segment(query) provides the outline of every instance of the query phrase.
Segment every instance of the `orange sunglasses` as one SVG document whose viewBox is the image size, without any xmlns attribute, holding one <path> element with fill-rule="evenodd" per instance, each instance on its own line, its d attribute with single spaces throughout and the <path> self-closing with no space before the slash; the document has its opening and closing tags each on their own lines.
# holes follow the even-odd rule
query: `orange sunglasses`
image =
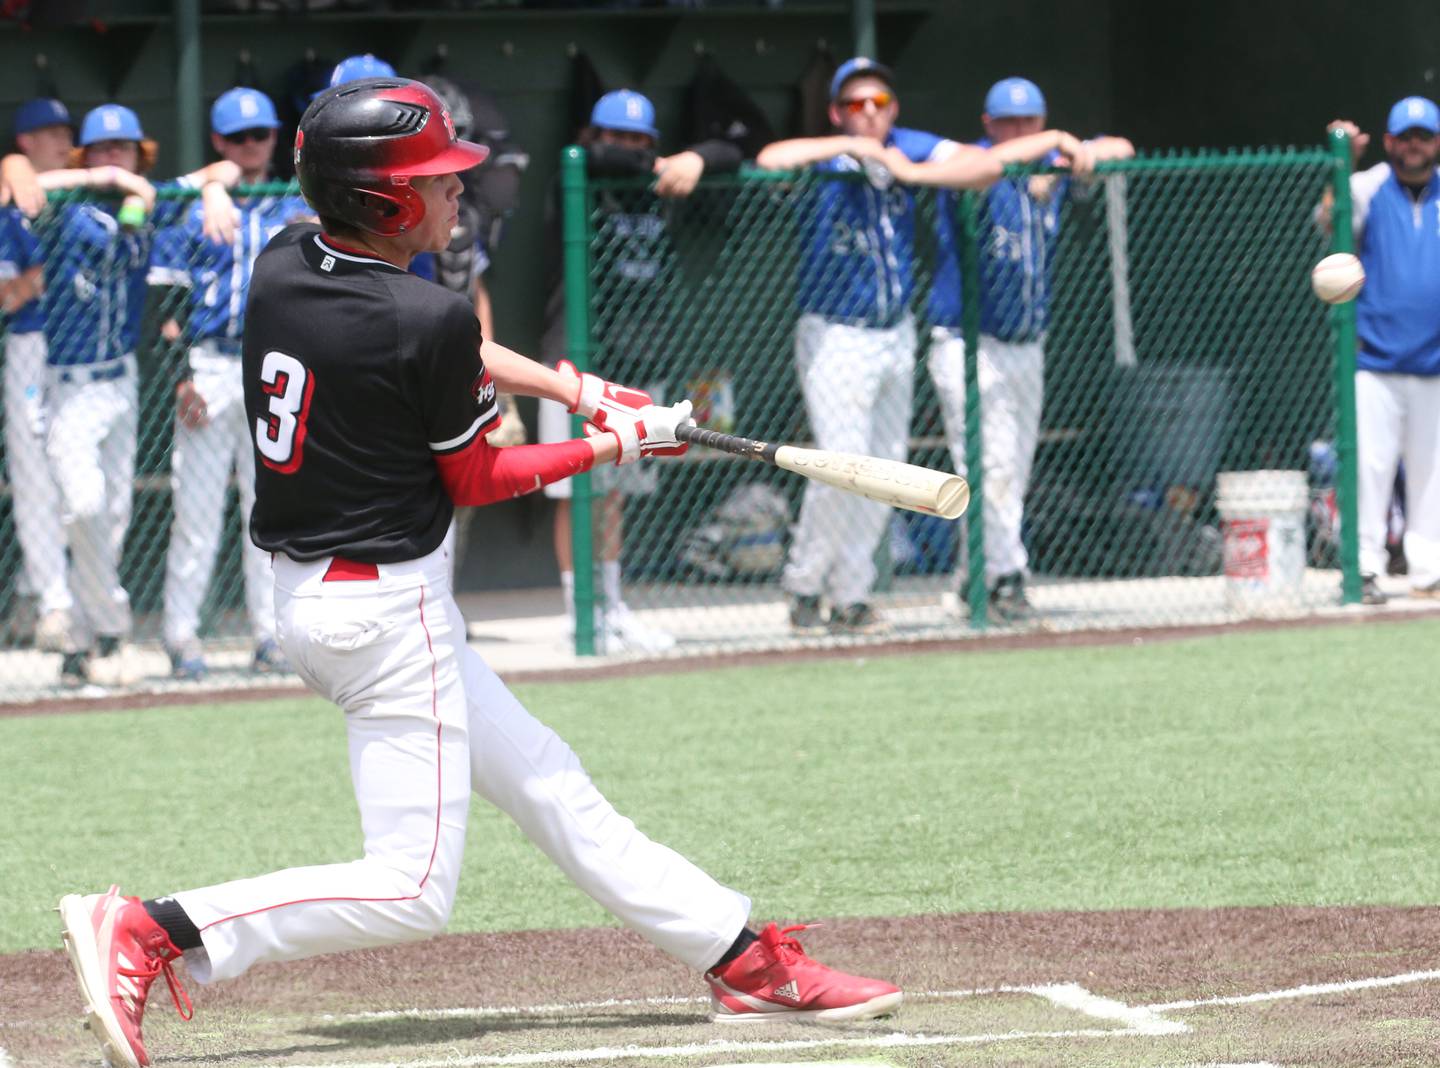
<svg viewBox="0 0 1440 1068">
<path fill-rule="evenodd" d="M 882 110 L 889 106 L 895 99 L 894 94 L 881 92 L 870 95 L 842 100 L 838 104 L 850 113 L 857 115 L 863 113 L 867 103 L 873 103 L 877 111 Z"/>
</svg>

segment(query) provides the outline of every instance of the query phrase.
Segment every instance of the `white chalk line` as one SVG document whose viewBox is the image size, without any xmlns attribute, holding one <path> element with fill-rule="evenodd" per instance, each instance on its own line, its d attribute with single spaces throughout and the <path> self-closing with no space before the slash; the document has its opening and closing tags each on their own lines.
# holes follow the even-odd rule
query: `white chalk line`
<svg viewBox="0 0 1440 1068">
<path fill-rule="evenodd" d="M 1012 1032 L 972 1035 L 912 1035 L 899 1033 L 877 1036 L 762 1042 L 718 1041 L 661 1047 L 628 1046 L 465 1057 L 423 1061 L 348 1063 L 343 1068 L 476 1068 L 484 1066 L 537 1065 L 571 1062 L 741 1053 L 782 1052 L 822 1048 L 894 1048 L 984 1044 L 1031 1039 L 1096 1038 L 1140 1034 L 1126 1029 L 1077 1029 L 1064 1031 Z M 331 1064 L 294 1065 L 287 1068 L 336 1068 Z"/>
<path fill-rule="evenodd" d="M 1404 973 L 1391 976 L 1317 984 L 1307 984 L 1288 989 L 1251 994 L 1169 1002 L 1148 1006 L 1149 1011 L 1161 1013 L 1213 1006 L 1248 1004 L 1389 987 L 1440 979 L 1440 969 Z"/>
<path fill-rule="evenodd" d="M 1440 970 L 1322 984 L 1312 984 L 1255 994 L 1134 1006 L 1090 992 L 1078 984 L 1071 983 L 914 992 L 907 996 L 913 1000 L 943 1000 L 1006 993 L 1028 993 L 1089 1016 L 1121 1023 L 1122 1027 L 1039 1032 L 1009 1032 L 972 1035 L 913 1035 L 901 1034 L 764 1042 L 716 1041 L 664 1047 L 597 1047 L 589 1049 L 475 1056 L 459 1059 L 407 1062 L 403 1068 L 476 1068 L 633 1058 L 654 1058 L 721 1053 L 757 1053 L 825 1048 L 889 1048 L 984 1044 L 1031 1039 L 1134 1037 L 1180 1034 L 1191 1029 L 1181 1022 L 1162 1019 L 1162 1013 L 1215 1005 L 1245 1004 L 1388 987 L 1440 979 Z M 702 997 L 665 997 L 526 1006 L 389 1011 L 327 1016 L 329 1020 L 383 1019 L 405 1017 L 505 1016 L 585 1012 L 613 1008 L 703 1005 L 710 999 Z M 1192 1068 L 1278 1068 L 1268 1061 L 1240 1065 L 1204 1064 Z M 393 1068 L 394 1062 L 350 1065 L 346 1068 Z M 328 1068 L 302 1065 L 295 1068 Z"/>
<path fill-rule="evenodd" d="M 12 1068 L 12 1062 L 6 1050 L 2 1047 L 0 1047 L 0 1068 Z"/>
<path fill-rule="evenodd" d="M 1074 983 L 1032 987 L 1029 992 L 1050 1001 L 1058 1006 L 1082 1013 L 1090 1017 L 1120 1022 L 1128 1030 L 1137 1034 L 1157 1036 L 1185 1033 L 1191 1030 L 1186 1024 L 1163 1019 L 1155 1009 L 1128 1005 L 1117 1000 L 1097 995 Z"/>
</svg>

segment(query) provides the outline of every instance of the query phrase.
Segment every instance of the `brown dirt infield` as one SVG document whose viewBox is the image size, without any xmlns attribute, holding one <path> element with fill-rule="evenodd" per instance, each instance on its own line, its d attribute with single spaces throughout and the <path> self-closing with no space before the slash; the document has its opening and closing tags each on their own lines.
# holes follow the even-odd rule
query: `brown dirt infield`
<svg viewBox="0 0 1440 1068">
<path fill-rule="evenodd" d="M 702 982 L 628 932 L 604 929 L 448 936 L 425 943 L 257 968 L 240 980 L 197 991 L 196 1020 L 186 1025 L 175 1018 L 162 982 L 153 990 L 147 1032 L 155 1063 L 175 1068 L 196 1065 L 622 1064 L 705 1065 L 862 1062 L 895 1065 L 1116 1065 L 1151 1068 L 1205 1065 L 1361 1066 L 1440 1064 L 1440 974 L 1382 986 L 1356 982 L 1440 969 L 1440 908 L 1288 908 L 1024 913 L 835 920 L 802 936 L 812 954 L 839 967 L 893 978 L 910 997 L 898 1018 L 850 1027 L 722 1027 L 706 1022 Z M 99 1063 L 96 1048 L 80 1028 L 78 998 L 64 953 L 34 951 L 0 958 L 0 1043 L 15 1068 L 62 1068 Z M 1134 1007 L 1288 992 L 1240 1004 L 1187 1006 L 1160 1011 L 1160 1031 L 1062 1006 L 1014 987 L 1075 983 L 1092 995 Z M 1304 984 L 1358 984 L 1348 988 L 1296 992 Z M 643 1002 L 625 1006 L 588 1004 L 617 998 Z M 505 1007 L 550 1006 L 540 1012 L 500 1011 Z M 965 998 L 935 993 L 985 989 Z"/>
</svg>

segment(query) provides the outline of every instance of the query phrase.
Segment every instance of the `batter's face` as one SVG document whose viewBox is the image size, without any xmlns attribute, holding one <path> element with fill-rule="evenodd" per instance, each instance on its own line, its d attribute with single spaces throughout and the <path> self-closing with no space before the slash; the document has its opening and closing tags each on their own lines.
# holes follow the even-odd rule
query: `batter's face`
<svg viewBox="0 0 1440 1068">
<path fill-rule="evenodd" d="M 66 168 L 73 146 L 73 134 L 69 125 L 52 125 L 17 135 L 16 142 L 21 151 L 28 159 L 36 173 Z"/>
<path fill-rule="evenodd" d="M 1440 137 L 1426 130 L 1418 128 L 1412 128 L 1399 135 L 1386 134 L 1384 143 L 1387 156 L 1398 179 L 1408 184 L 1419 184 L 1428 181 L 1440 158 Z"/>
<path fill-rule="evenodd" d="M 425 214 L 419 226 L 410 234 L 412 254 L 425 251 L 440 252 L 448 247 L 452 239 L 452 232 L 458 221 L 458 203 L 463 184 L 458 174 L 416 177 L 411 179 L 411 187 L 422 196 L 425 204 Z"/>
<path fill-rule="evenodd" d="M 832 123 L 846 135 L 873 138 L 883 142 L 887 139 L 899 114 L 898 99 L 893 88 L 883 79 L 872 75 L 859 75 L 844 82 L 836 98 L 831 103 L 829 112 Z"/>
<path fill-rule="evenodd" d="M 1045 116 L 1041 115 L 994 118 L 985 113 L 982 117 L 983 125 L 990 140 L 995 144 L 1000 144 L 1017 138 L 1042 132 L 1045 125 Z"/>
<path fill-rule="evenodd" d="M 264 176 L 269 170 L 275 147 L 277 134 L 274 129 L 257 128 L 237 131 L 227 135 L 212 133 L 212 147 L 222 159 L 235 163 L 241 170 L 245 181 L 252 181 Z"/>
<path fill-rule="evenodd" d="M 126 140 L 101 140 L 86 146 L 84 152 L 84 162 L 87 167 L 106 166 L 117 166 L 134 173 L 138 173 L 140 154 L 140 147 L 138 142 Z"/>
</svg>

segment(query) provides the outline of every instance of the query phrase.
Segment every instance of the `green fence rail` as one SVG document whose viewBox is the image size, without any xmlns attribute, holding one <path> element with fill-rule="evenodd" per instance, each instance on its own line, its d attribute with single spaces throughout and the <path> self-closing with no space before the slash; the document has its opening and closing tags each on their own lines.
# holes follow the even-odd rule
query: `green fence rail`
<svg viewBox="0 0 1440 1068">
<path fill-rule="evenodd" d="M 627 601 L 680 639 L 679 649 L 747 649 L 810 642 L 953 637 L 995 627 L 1062 629 L 1172 625 L 1311 613 L 1359 588 L 1353 542 L 1353 308 L 1335 309 L 1333 328 L 1308 286 L 1309 269 L 1332 245 L 1314 212 L 1328 186 L 1341 190 L 1336 213 L 1346 211 L 1348 156 L 1340 149 L 1176 153 L 1105 164 L 1091 182 L 1013 169 L 988 193 L 962 195 L 863 187 L 864 177 L 751 171 L 705 181 L 688 199 L 659 200 L 642 180 L 592 179 L 566 227 L 588 245 L 588 289 L 568 293 L 572 322 L 587 321 L 590 366 L 607 377 L 694 399 L 700 423 L 753 436 L 875 453 L 889 447 L 882 424 L 900 404 L 908 461 L 968 473 L 974 493 L 969 516 L 955 523 L 900 511 L 875 519 L 834 500 L 807 505 L 803 479 L 698 449 L 663 466 L 659 490 L 625 500 Z M 882 618 L 852 626 L 853 573 L 875 572 L 859 594 Z M 867 205 L 874 225 L 846 227 L 833 202 L 848 195 Z M 845 294 L 873 283 L 889 287 L 891 305 Z M 821 626 L 808 611 L 819 594 Z"/>
</svg>

